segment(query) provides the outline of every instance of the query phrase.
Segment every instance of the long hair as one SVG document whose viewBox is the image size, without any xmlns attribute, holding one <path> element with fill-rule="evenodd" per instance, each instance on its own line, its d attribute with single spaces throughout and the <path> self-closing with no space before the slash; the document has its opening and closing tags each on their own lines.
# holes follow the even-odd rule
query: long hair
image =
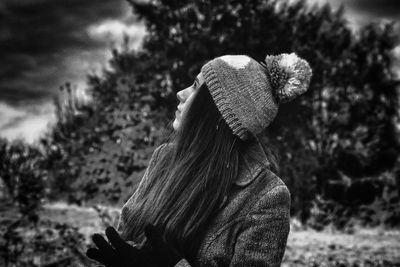
<svg viewBox="0 0 400 267">
<path fill-rule="evenodd" d="M 182 121 L 179 130 L 171 133 L 165 152 L 160 154 L 157 164 L 149 171 L 149 182 L 141 195 L 137 197 L 137 202 L 128 219 L 128 223 L 122 234 L 124 238 L 139 242 L 143 241 L 143 230 L 145 225 L 150 223 L 163 230 L 165 240 L 184 255 L 188 259 L 194 260 L 203 233 L 215 213 L 220 207 L 239 171 L 239 165 L 244 150 L 248 144 L 235 135 L 223 119 L 214 102 L 206 85 L 204 83 L 198 90 Z"/>
</svg>

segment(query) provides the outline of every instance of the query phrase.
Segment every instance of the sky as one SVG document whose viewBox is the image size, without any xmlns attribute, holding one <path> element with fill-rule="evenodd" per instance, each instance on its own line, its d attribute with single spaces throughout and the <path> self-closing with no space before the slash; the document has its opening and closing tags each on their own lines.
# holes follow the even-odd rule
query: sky
<svg viewBox="0 0 400 267">
<path fill-rule="evenodd" d="M 111 47 L 116 46 L 121 43 L 123 33 L 127 33 L 131 38 L 133 48 L 139 48 L 146 31 L 143 23 L 135 19 L 131 9 L 125 0 L 109 0 L 105 1 L 93 0 L 1 0 L 0 6 L 0 136 L 10 139 L 22 138 L 31 143 L 35 141 L 48 127 L 55 120 L 54 109 L 51 99 L 59 93 L 58 88 L 66 82 L 71 82 L 73 86 L 81 90 L 85 88 L 86 73 L 99 73 L 101 69 L 107 67 L 107 61 L 111 55 Z M 345 6 L 345 13 L 352 27 L 356 28 L 372 20 L 391 19 L 400 21 L 400 0 L 307 0 L 314 3 L 323 3 L 328 2 L 336 9 L 342 2 Z M 395 51 L 400 59 L 400 47 Z"/>
<path fill-rule="evenodd" d="M 99 73 L 101 69 L 107 67 L 107 61 L 111 55 L 111 48 L 121 43 L 123 33 L 127 33 L 132 38 L 132 47 L 139 47 L 141 39 L 145 33 L 143 23 L 138 22 L 132 14 L 130 6 L 123 0 L 110 0 L 106 1 L 90 0 L 0 0 L 0 136 L 10 139 L 22 138 L 31 143 L 55 120 L 53 97 L 59 93 L 59 87 L 67 82 L 71 82 L 73 86 L 79 89 L 85 89 L 86 73 Z"/>
</svg>

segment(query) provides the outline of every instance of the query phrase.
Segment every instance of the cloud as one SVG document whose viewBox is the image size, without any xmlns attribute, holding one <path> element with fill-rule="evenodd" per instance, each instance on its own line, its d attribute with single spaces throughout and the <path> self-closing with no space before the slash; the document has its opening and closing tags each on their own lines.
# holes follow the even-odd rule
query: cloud
<svg viewBox="0 0 400 267">
<path fill-rule="evenodd" d="M 323 4 L 328 3 L 335 9 L 343 5 L 345 9 L 345 16 L 348 21 L 350 25 L 353 29 L 358 29 L 369 22 L 383 20 L 381 19 L 396 21 L 400 23 L 400 0 L 307 0 L 311 3 Z"/>
<path fill-rule="evenodd" d="M 96 73 L 106 68 L 111 54 L 111 48 L 120 44 L 124 33 L 128 34 L 133 48 L 138 48 L 145 33 L 144 24 L 136 20 L 130 7 L 125 0 L 110 0 L 106 1 L 88 0 L 1 0 L 0 5 L 0 59 L 0 136 L 6 137 L 10 139 L 21 137 L 32 143 L 54 119 L 54 107 L 51 99 L 59 92 L 58 88 L 67 82 L 81 89 L 86 87 L 86 75 Z"/>
<path fill-rule="evenodd" d="M 360 11 L 365 12 L 375 17 L 378 17 L 390 19 L 395 19 L 400 20 L 400 0 L 347 0 L 346 3 L 348 6 Z"/>
<path fill-rule="evenodd" d="M 19 118 L 24 117 L 26 116 L 26 112 L 16 109 L 4 103 L 0 103 L 0 132 L 10 124 L 10 121 L 15 120 L 19 120 Z"/>
<path fill-rule="evenodd" d="M 0 102 L 0 136 L 10 140 L 18 138 L 22 139 L 29 143 L 35 143 L 38 139 L 48 128 L 55 120 L 54 106 L 50 102 L 46 102 L 22 107 L 14 107 L 3 102 Z"/>
<path fill-rule="evenodd" d="M 105 65 L 110 45 L 118 42 L 123 30 L 133 36 L 138 44 L 144 33 L 144 26 L 138 23 L 132 15 L 130 6 L 123 0 L 106 1 L 88 0 L 83 1 L 79 0 L 2 0 L 0 4 L 0 56 L 1 60 L 0 77 L 0 100 L 14 105 L 27 102 L 35 102 L 50 98 L 56 93 L 59 86 L 67 81 L 82 84 L 87 73 Z"/>
<path fill-rule="evenodd" d="M 137 24 L 129 25 L 120 20 L 107 20 L 100 23 L 89 26 L 87 30 L 89 35 L 92 39 L 97 40 L 104 43 L 110 44 L 110 40 L 112 40 L 111 44 L 118 43 L 122 43 L 123 37 L 126 34 L 133 37 L 131 41 L 134 43 L 133 49 L 137 49 L 141 45 L 141 41 L 145 33 L 145 28 L 143 24 Z"/>
</svg>

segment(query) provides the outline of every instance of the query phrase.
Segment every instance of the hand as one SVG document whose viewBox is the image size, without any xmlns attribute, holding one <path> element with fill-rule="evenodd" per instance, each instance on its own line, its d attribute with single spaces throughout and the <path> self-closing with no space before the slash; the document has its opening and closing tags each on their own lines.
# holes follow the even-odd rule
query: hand
<svg viewBox="0 0 400 267">
<path fill-rule="evenodd" d="M 152 248 L 152 254 L 155 261 L 153 266 L 163 266 L 168 267 L 173 266 L 180 261 L 183 257 L 174 249 L 170 245 L 166 243 L 162 237 L 162 232 L 157 229 L 152 225 L 148 224 L 144 228 L 145 235 Z"/>
<path fill-rule="evenodd" d="M 112 227 L 108 227 L 105 232 L 109 242 L 111 243 L 111 245 L 99 234 L 96 233 L 91 237 L 97 248 L 89 248 L 86 253 L 87 257 L 97 261 L 107 267 L 127 267 L 152 266 L 153 257 L 151 251 L 147 250 L 139 249 L 130 245 L 121 238 L 116 230 Z"/>
</svg>

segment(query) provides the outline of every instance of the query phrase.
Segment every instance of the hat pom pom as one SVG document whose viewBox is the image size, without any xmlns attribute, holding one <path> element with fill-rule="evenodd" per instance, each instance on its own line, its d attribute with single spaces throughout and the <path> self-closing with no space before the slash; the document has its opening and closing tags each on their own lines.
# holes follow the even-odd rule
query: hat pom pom
<svg viewBox="0 0 400 267">
<path fill-rule="evenodd" d="M 299 57 L 294 53 L 288 54 L 285 53 L 274 56 L 267 55 L 265 59 L 265 64 L 275 96 L 279 103 L 289 102 L 307 91 L 309 86 L 312 74 L 312 70 L 307 61 Z"/>
</svg>

